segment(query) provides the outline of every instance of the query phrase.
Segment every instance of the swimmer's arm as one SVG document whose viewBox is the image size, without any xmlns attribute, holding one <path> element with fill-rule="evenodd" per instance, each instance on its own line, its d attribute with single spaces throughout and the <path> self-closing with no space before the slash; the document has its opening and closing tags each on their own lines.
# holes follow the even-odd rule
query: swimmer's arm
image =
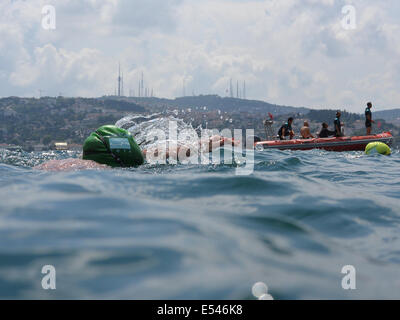
<svg viewBox="0 0 400 320">
<path fill-rule="evenodd" d="M 216 149 L 225 145 L 227 145 L 236 146 L 240 144 L 240 142 L 233 139 L 227 138 L 220 136 L 214 136 L 210 138 L 208 143 L 209 145 L 208 151 L 211 152 L 215 149 Z"/>
<path fill-rule="evenodd" d="M 216 149 L 225 145 L 229 145 L 236 146 L 240 144 L 240 142 L 233 139 L 223 137 L 219 136 L 214 136 L 209 139 L 205 142 L 208 143 L 208 152 L 211 152 Z M 186 147 L 182 146 L 178 146 L 177 149 L 177 154 L 180 154 L 181 150 L 186 149 Z M 158 149 L 154 149 L 153 155 L 156 157 L 160 154 Z M 186 157 L 190 157 L 191 154 L 190 149 L 191 148 L 187 148 L 186 153 Z M 144 150 L 142 151 L 144 158 L 146 158 L 148 150 Z M 167 149 L 166 154 L 166 155 L 167 160 L 170 156 L 170 153 Z M 203 142 L 200 143 L 203 144 Z"/>
</svg>

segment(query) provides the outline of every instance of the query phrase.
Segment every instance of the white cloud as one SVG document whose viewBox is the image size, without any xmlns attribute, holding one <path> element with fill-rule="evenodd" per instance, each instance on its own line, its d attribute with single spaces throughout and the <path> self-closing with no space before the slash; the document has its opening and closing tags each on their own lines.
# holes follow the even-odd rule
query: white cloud
<svg viewBox="0 0 400 320">
<path fill-rule="evenodd" d="M 27 1 L 17 0 L 0 4 L 2 18 L 0 24 L 0 78 L 3 84 L 0 89 L 0 95 L 35 95 L 39 88 L 51 96 L 62 92 L 66 95 L 98 96 L 113 93 L 116 83 L 117 64 L 120 60 L 124 70 L 126 94 L 129 88 L 136 89 L 141 72 L 145 73 L 146 81 L 158 96 L 172 97 L 181 94 L 184 79 L 187 93 L 215 93 L 224 95 L 230 79 L 246 81 L 248 97 L 288 105 L 318 107 L 344 107 L 359 112 L 366 100 L 372 100 L 381 108 L 398 107 L 400 102 L 397 86 L 400 80 L 397 59 L 400 49 L 400 25 L 397 18 L 400 11 L 400 6 L 396 0 L 379 1 L 367 0 L 342 1 L 338 0 L 271 0 L 267 1 L 201 0 L 77 0 L 53 1 L 35 0 Z M 51 4 L 57 8 L 57 30 L 49 31 L 41 29 L 41 6 Z M 341 26 L 341 8 L 346 4 L 353 4 L 357 11 L 357 30 L 344 30 Z"/>
</svg>

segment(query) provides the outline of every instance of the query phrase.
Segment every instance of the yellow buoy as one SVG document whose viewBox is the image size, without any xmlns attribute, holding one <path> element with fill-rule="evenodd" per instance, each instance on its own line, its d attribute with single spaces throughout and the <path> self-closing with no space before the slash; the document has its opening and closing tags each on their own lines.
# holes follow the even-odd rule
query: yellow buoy
<svg viewBox="0 0 400 320">
<path fill-rule="evenodd" d="M 372 142 L 367 145 L 365 151 L 366 154 L 369 155 L 377 153 L 384 155 L 391 155 L 391 150 L 389 146 L 382 142 Z"/>
</svg>

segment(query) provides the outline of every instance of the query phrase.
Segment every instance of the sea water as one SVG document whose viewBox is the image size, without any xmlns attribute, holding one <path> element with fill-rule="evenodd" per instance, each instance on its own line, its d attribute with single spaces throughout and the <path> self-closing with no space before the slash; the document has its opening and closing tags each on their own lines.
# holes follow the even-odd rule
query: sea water
<svg viewBox="0 0 400 320">
<path fill-rule="evenodd" d="M 319 299 L 400 298 L 400 151 L 394 147 L 392 156 L 366 155 L 361 152 L 334 153 L 319 150 L 305 151 L 255 151 L 254 172 L 248 176 L 237 176 L 235 164 L 183 165 L 147 165 L 134 169 L 84 170 L 65 172 L 45 172 L 32 168 L 50 159 L 80 158 L 80 152 L 32 152 L 0 150 L 0 298 L 39 299 L 253 299 L 252 286 L 259 281 L 267 284 L 271 295 L 276 299 Z M 47 265 L 54 266 L 56 273 L 56 290 L 43 290 L 41 269 Z M 355 268 L 356 290 L 344 290 L 342 268 L 349 265 Z"/>
</svg>

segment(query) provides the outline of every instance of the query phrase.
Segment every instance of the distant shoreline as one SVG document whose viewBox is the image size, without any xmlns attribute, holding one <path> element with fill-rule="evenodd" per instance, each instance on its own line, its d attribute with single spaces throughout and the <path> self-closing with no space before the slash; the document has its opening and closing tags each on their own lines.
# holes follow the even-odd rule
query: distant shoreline
<svg viewBox="0 0 400 320">
<path fill-rule="evenodd" d="M 29 98 L 9 97 L 0 99 L 0 144 L 20 146 L 25 150 L 51 150 L 56 142 L 65 142 L 70 145 L 81 146 L 86 138 L 99 127 L 106 124 L 114 124 L 120 119 L 130 114 L 143 115 L 150 115 L 155 113 L 166 116 L 173 115 L 196 127 L 221 129 L 254 129 L 257 136 L 265 137 L 263 120 L 267 118 L 269 113 L 273 115 L 275 123 L 273 129 L 277 131 L 279 126 L 291 115 L 295 118 L 294 128 L 298 131 L 304 120 L 309 121 L 312 133 L 319 131 L 322 122 L 326 122 L 332 127 L 336 109 L 314 109 L 275 105 L 266 102 L 233 98 L 223 98 L 216 95 L 201 95 L 169 99 L 163 99 L 152 97 L 121 97 L 109 96 L 97 98 L 77 98 L 55 97 Z M 400 132 L 400 109 L 373 112 L 374 120 L 380 119 L 381 127 L 374 132 L 391 131 L 396 137 Z M 342 121 L 346 124 L 346 135 L 362 135 L 365 131 L 365 119 L 363 114 L 353 113 L 343 111 Z"/>
</svg>

